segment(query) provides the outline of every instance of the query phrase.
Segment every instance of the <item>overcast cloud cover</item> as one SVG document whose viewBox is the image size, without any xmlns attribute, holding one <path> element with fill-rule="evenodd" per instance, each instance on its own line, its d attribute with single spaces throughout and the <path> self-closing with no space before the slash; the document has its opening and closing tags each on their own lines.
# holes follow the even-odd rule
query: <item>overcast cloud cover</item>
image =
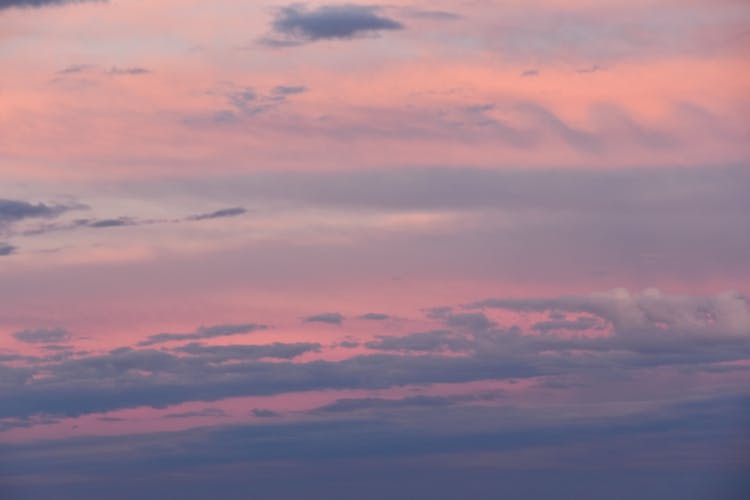
<svg viewBox="0 0 750 500">
<path fill-rule="evenodd" d="M 250 2 L 185 0 L 136 1 L 0 1 L 0 59 L 4 63 L 0 116 L 0 491 L 1 500 L 188 499 L 551 499 L 742 500 L 750 496 L 750 208 L 748 39 L 750 6 L 733 0 L 547 1 Z"/>
</svg>

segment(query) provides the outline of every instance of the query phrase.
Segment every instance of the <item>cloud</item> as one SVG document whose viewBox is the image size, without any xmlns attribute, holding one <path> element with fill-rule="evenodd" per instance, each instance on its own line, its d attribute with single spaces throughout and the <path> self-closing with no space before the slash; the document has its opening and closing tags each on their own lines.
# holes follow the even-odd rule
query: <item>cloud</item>
<svg viewBox="0 0 750 500">
<path fill-rule="evenodd" d="M 232 208 L 223 209 L 212 212 L 190 216 L 186 220 L 191 220 L 198 221 L 222 218 L 233 217 L 243 215 L 247 213 L 247 209 L 240 207 L 234 207 Z"/>
<path fill-rule="evenodd" d="M 80 3 L 86 1 L 105 1 L 103 0 L 0 0 L 0 10 L 11 8 L 38 8 L 50 6 L 76 3 Z"/>
<path fill-rule="evenodd" d="M 13 254 L 17 252 L 17 247 L 9 244 L 4 243 L 0 243 L 0 257 L 3 256 L 8 256 Z"/>
<path fill-rule="evenodd" d="M 344 316 L 338 313 L 322 313 L 304 318 L 304 322 L 309 323 L 323 323 L 339 325 L 343 322 Z"/>
<path fill-rule="evenodd" d="M 360 36 L 376 34 L 382 31 L 403 29 L 403 25 L 396 21 L 383 16 L 379 14 L 380 8 L 375 6 L 347 4 L 324 5 L 311 10 L 303 4 L 295 4 L 279 9 L 272 23 L 274 33 L 282 38 L 271 37 L 261 40 L 264 44 L 278 47 L 299 45 L 320 40 L 337 40 L 352 39 Z"/>
<path fill-rule="evenodd" d="M 196 340 L 206 339 L 245 334 L 268 329 L 267 325 L 251 323 L 252 324 L 228 324 L 209 326 L 202 326 L 192 333 L 161 333 L 149 336 L 147 340 L 141 342 L 137 345 L 144 346 L 149 346 L 162 343 L 175 341 Z"/>
<path fill-rule="evenodd" d="M 602 149 L 602 138 L 597 135 L 587 131 L 579 129 L 565 122 L 552 111 L 534 102 L 525 102 L 517 105 L 517 110 L 533 119 L 544 129 L 548 130 L 553 133 L 574 149 L 591 153 L 599 153 Z"/>
<path fill-rule="evenodd" d="M 439 352 L 454 352 L 470 350 L 474 344 L 464 336 L 455 334 L 450 331 L 435 331 L 414 333 L 403 336 L 377 336 L 377 340 L 371 341 L 364 344 L 370 349 L 386 351 L 397 351 L 428 352 L 432 353 Z"/>
<path fill-rule="evenodd" d="M 226 417 L 229 415 L 221 409 L 217 408 L 204 408 L 203 410 L 178 413 L 173 413 L 167 414 L 162 418 L 171 419 L 181 419 L 201 417 L 208 417 L 219 418 Z"/>
<path fill-rule="evenodd" d="M 330 404 L 319 407 L 311 411 L 311 413 L 347 413 L 360 411 L 386 409 L 396 409 L 412 407 L 433 407 L 448 406 L 456 403 L 455 399 L 436 396 L 414 396 L 401 399 L 365 398 L 340 399 Z"/>
<path fill-rule="evenodd" d="M 532 325 L 532 330 L 546 333 L 559 330 L 578 331 L 583 331 L 596 329 L 600 330 L 604 328 L 601 321 L 598 318 L 583 316 L 577 318 L 574 320 L 556 319 L 538 322 Z"/>
<path fill-rule="evenodd" d="M 402 14 L 408 17 L 422 20 L 445 21 L 455 21 L 464 18 L 460 15 L 452 12 L 436 10 L 425 10 L 405 7 L 400 10 Z"/>
<path fill-rule="evenodd" d="M 192 215 L 179 219 L 143 219 L 127 216 L 99 219 L 77 219 L 71 222 L 65 223 L 46 223 L 23 231 L 19 233 L 25 236 L 32 236 L 61 231 L 68 231 L 81 228 L 102 229 L 117 228 L 154 225 L 154 224 L 179 223 L 183 221 L 201 221 L 240 216 L 247 213 L 247 210 L 241 207 L 234 207 L 203 214 Z"/>
<path fill-rule="evenodd" d="M 382 389 L 399 386 L 547 377 L 576 377 L 601 381 L 615 374 L 632 376 L 657 369 L 698 373 L 711 366 L 750 359 L 750 307 L 744 297 L 732 292 L 705 297 L 668 295 L 649 291 L 633 294 L 619 290 L 582 296 L 569 296 L 534 299 L 490 299 L 473 304 L 468 308 L 500 308 L 520 312 L 560 311 L 597 316 L 609 326 L 596 336 L 563 336 L 520 326 L 498 327 L 472 313 L 443 312 L 432 319 L 444 325 L 455 324 L 455 330 L 439 330 L 403 335 L 381 336 L 366 344 L 370 349 L 387 351 L 330 361 L 319 359 L 297 361 L 298 356 L 323 350 L 318 343 L 276 343 L 264 345 L 207 345 L 193 343 L 169 351 L 118 349 L 105 354 L 86 354 L 56 359 L 25 359 L 22 366 L 1 364 L 0 418 L 26 417 L 39 414 L 75 416 L 143 406 L 164 407 L 192 401 L 218 401 L 230 397 L 255 396 L 330 389 Z"/>
<path fill-rule="evenodd" d="M 535 77 L 539 75 L 540 73 L 538 70 L 534 69 L 529 69 L 531 70 L 526 70 L 522 72 L 520 76 L 523 77 Z"/>
<path fill-rule="evenodd" d="M 77 221 L 78 225 L 94 228 L 102 228 L 119 227 L 135 225 L 138 224 L 130 218 L 126 217 L 121 217 L 114 219 L 107 219 L 87 221 Z"/>
<path fill-rule="evenodd" d="M 715 339 L 723 337 L 750 338 L 750 309 L 747 298 L 740 293 L 731 291 L 710 297 L 666 295 L 657 289 L 648 289 L 634 294 L 625 289 L 620 288 L 585 296 L 573 296 L 553 298 L 525 299 L 490 299 L 468 305 L 472 308 L 496 308 L 522 312 L 527 311 L 539 312 L 556 311 L 591 314 L 611 324 L 616 335 L 635 335 L 640 337 L 657 334 L 683 336 L 707 336 Z"/>
<path fill-rule="evenodd" d="M 71 339 L 71 335 L 67 330 L 57 327 L 58 328 L 44 329 L 36 329 L 19 331 L 13 334 L 14 338 L 22 342 L 33 344 L 53 344 L 67 341 Z"/>
<path fill-rule="evenodd" d="M 386 314 L 380 313 L 368 313 L 363 315 L 359 316 L 359 319 L 374 321 L 382 321 L 390 319 L 390 316 Z"/>
<path fill-rule="evenodd" d="M 308 91 L 307 87 L 299 85 L 278 85 L 265 91 L 257 90 L 250 86 L 244 86 L 226 82 L 207 92 L 206 95 L 223 97 L 229 107 L 228 109 L 219 109 L 213 112 L 209 121 L 227 125 L 241 122 L 243 118 L 252 117 L 277 109 L 288 102 L 291 97 L 302 94 Z M 200 123 L 205 122 L 206 118 L 188 118 L 187 124 Z"/>
<path fill-rule="evenodd" d="M 83 208 L 79 205 L 74 206 L 58 205 L 49 205 L 42 203 L 35 204 L 24 201 L 4 199 L 0 199 L 0 230 L 4 226 L 26 219 L 33 218 L 54 218 L 69 210 Z"/>
<path fill-rule="evenodd" d="M 589 74 L 598 72 L 603 71 L 603 70 L 604 69 L 597 65 L 592 65 L 592 66 L 580 68 L 576 69 L 576 73 L 581 74 Z"/>
<path fill-rule="evenodd" d="M 584 413 L 546 400 L 545 405 L 479 406 L 411 407 L 408 412 L 381 412 L 377 419 L 341 414 L 315 415 L 314 420 L 203 427 L 176 432 L 161 432 L 3 443 L 0 448 L 3 471 L 9 482 L 16 479 L 32 490 L 34 498 L 125 499 L 136 497 L 150 500 L 163 497 L 165 489 L 181 498 L 196 500 L 217 491 L 227 492 L 226 498 L 243 498 L 251 489 L 255 498 L 308 498 L 347 499 L 465 498 L 468 490 L 476 497 L 539 500 L 559 498 L 562 491 L 576 498 L 602 498 L 658 500 L 668 497 L 696 500 L 745 498 L 747 490 L 746 465 L 748 399 L 746 395 L 719 395 L 692 401 L 663 402 L 653 406 L 638 406 L 625 412 L 605 411 L 607 403 L 587 405 Z M 591 474 L 591 464 L 596 464 L 597 474 Z"/>
<path fill-rule="evenodd" d="M 272 410 L 255 408 L 251 412 L 252 415 L 258 418 L 277 418 L 282 415 Z"/>
<path fill-rule="evenodd" d="M 62 75 L 77 74 L 83 73 L 92 69 L 96 67 L 88 64 L 73 64 L 75 65 L 70 65 L 57 72 L 57 73 Z"/>
<path fill-rule="evenodd" d="M 152 194 L 156 195 L 177 190 L 197 195 L 212 191 L 238 199 L 252 197 L 264 200 L 290 202 L 301 206 L 388 211 L 432 210 L 437 211 L 457 211 L 493 209 L 519 211 L 531 210 L 540 211 L 598 213 L 602 215 L 624 212 L 642 214 L 685 212 L 715 213 L 719 211 L 746 212 L 750 205 L 744 194 L 750 187 L 750 173 L 747 168 L 741 167 L 598 169 L 538 169 L 418 168 L 406 169 L 369 169 L 329 172 L 263 172 L 251 175 L 226 178 L 202 179 L 196 182 L 173 179 Z M 658 195 L 668 187 L 672 194 L 668 197 Z"/>
<path fill-rule="evenodd" d="M 244 345 L 210 346 L 194 343 L 174 349 L 178 352 L 200 357 L 213 363 L 237 360 L 256 360 L 265 358 L 282 359 L 292 359 L 307 353 L 320 351 L 322 344 L 314 343 L 276 343 L 266 345 Z"/>
<path fill-rule="evenodd" d="M 301 94 L 307 92 L 307 87 L 303 86 L 277 86 L 273 89 L 273 93 L 279 95 L 290 95 Z"/>
<path fill-rule="evenodd" d="M 113 67 L 106 73 L 113 76 L 132 75 L 142 75 L 149 74 L 152 72 L 146 68 L 138 67 L 122 67 L 124 68 L 117 67 Z"/>
</svg>

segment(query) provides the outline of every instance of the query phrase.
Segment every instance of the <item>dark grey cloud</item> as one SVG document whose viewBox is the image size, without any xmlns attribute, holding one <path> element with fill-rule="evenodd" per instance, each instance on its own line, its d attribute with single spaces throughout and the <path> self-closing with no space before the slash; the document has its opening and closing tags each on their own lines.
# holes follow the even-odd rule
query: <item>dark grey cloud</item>
<svg viewBox="0 0 750 500">
<path fill-rule="evenodd" d="M 50 344 L 52 345 L 45 345 L 41 347 L 41 348 L 45 350 L 54 352 L 71 351 L 75 349 L 73 346 L 69 345 Z"/>
<path fill-rule="evenodd" d="M 291 46 L 322 40 L 351 39 L 359 36 L 376 34 L 382 31 L 404 29 L 402 24 L 381 14 L 379 7 L 370 5 L 341 4 L 325 5 L 312 9 L 303 4 L 296 4 L 278 9 L 272 24 L 274 35 L 261 41 L 265 44 L 278 47 Z"/>
<path fill-rule="evenodd" d="M 0 433 L 10 430 L 22 428 L 28 428 L 40 425 L 46 425 L 58 423 L 59 419 L 47 416 L 34 416 L 30 417 L 5 419 L 0 419 Z"/>
<path fill-rule="evenodd" d="M 161 343 L 176 341 L 197 340 L 245 334 L 268 329 L 267 325 L 251 323 L 249 324 L 228 324 L 209 326 L 200 326 L 195 332 L 189 333 L 161 333 L 149 336 L 148 339 L 139 343 L 140 346 L 149 346 Z"/>
<path fill-rule="evenodd" d="M 3 379 L 6 383 L 0 387 L 3 404 L 0 408 L 0 419 L 43 414 L 75 416 L 145 406 L 161 408 L 191 401 L 217 401 L 230 397 L 276 394 L 323 389 L 371 389 L 391 387 L 395 385 L 458 382 L 496 378 L 520 378 L 558 371 L 563 367 L 537 366 L 533 359 L 508 359 L 501 362 L 491 356 L 481 358 L 469 357 L 405 356 L 380 354 L 354 357 L 334 362 L 320 360 L 301 363 L 285 361 L 305 352 L 314 352 L 320 346 L 297 344 L 275 344 L 264 346 L 205 346 L 194 344 L 178 349 L 179 355 L 153 350 L 124 350 L 106 354 L 59 360 L 36 368 L 46 374 L 43 379 L 30 382 L 29 378 L 37 371 L 19 367 L 4 367 Z M 283 361 L 261 361 L 273 357 Z"/>
<path fill-rule="evenodd" d="M 534 330 L 542 332 L 549 332 L 558 330 L 581 331 L 600 329 L 600 330 L 604 328 L 601 320 L 593 317 L 582 316 L 573 320 L 559 319 L 554 319 L 535 323 L 531 328 Z"/>
<path fill-rule="evenodd" d="M 540 73 L 538 70 L 534 69 L 530 69 L 522 72 L 520 76 L 523 77 L 534 77 L 539 75 Z"/>
<path fill-rule="evenodd" d="M 323 313 L 319 314 L 310 316 L 304 318 L 304 322 L 309 323 L 325 323 L 330 324 L 341 325 L 344 319 L 344 316 L 338 313 Z"/>
<path fill-rule="evenodd" d="M 0 10 L 11 8 L 39 8 L 49 6 L 79 3 L 87 1 L 106 1 L 104 0 L 0 0 Z"/>
<path fill-rule="evenodd" d="M 122 217 L 114 219 L 88 220 L 85 221 L 81 220 L 77 221 L 78 225 L 94 228 L 101 228 L 120 227 L 127 226 L 136 225 L 136 222 L 130 218 L 126 217 Z"/>
<path fill-rule="evenodd" d="M 340 399 L 334 402 L 312 410 L 312 413 L 348 413 L 360 411 L 387 409 L 394 409 L 414 407 L 436 407 L 447 406 L 455 404 L 455 400 L 451 398 L 435 396 L 424 396 L 420 395 L 399 399 L 367 398 L 362 398 Z"/>
<path fill-rule="evenodd" d="M 13 334 L 13 337 L 22 342 L 33 344 L 53 344 L 61 342 L 65 342 L 71 339 L 71 333 L 62 328 L 56 327 L 57 328 L 43 329 L 32 329 L 20 331 Z"/>
<path fill-rule="evenodd" d="M 219 490 L 226 500 L 245 499 L 250 489 L 256 497 L 286 500 L 315 497 L 336 500 L 359 498 L 366 500 L 427 498 L 445 500 L 465 497 L 468 490 L 478 498 L 505 498 L 509 500 L 548 500 L 562 497 L 659 500 L 674 497 L 689 500 L 744 500 L 750 484 L 746 476 L 748 437 L 745 426 L 750 403 L 746 395 L 724 395 L 687 402 L 666 403 L 625 413 L 572 415 L 551 404 L 547 408 L 489 407 L 414 407 L 407 413 L 394 408 L 378 419 L 332 414 L 324 421 L 270 422 L 146 434 L 73 438 L 65 440 L 2 444 L 0 450 L 5 484 L 22 483 L 25 499 L 61 498 L 126 500 L 135 496 L 148 500 L 163 498 L 165 489 L 187 500 L 203 499 Z"/>
<path fill-rule="evenodd" d="M 240 216 L 245 214 L 248 212 L 247 209 L 240 207 L 234 207 L 232 208 L 223 209 L 208 213 L 194 215 L 188 217 L 188 220 L 200 221 L 205 220 Z"/>
<path fill-rule="evenodd" d="M 205 360 L 217 363 L 236 360 L 255 360 L 267 358 L 278 359 L 292 359 L 311 352 L 318 352 L 322 347 L 320 343 L 277 343 L 265 345 L 240 345 L 218 346 L 208 346 L 196 343 L 192 343 L 174 350 L 178 352 L 200 357 Z"/>
<path fill-rule="evenodd" d="M 17 251 L 17 247 L 16 246 L 4 243 L 0 243 L 0 256 L 8 256 L 13 254 Z"/>
<path fill-rule="evenodd" d="M 158 224 L 174 224 L 186 221 L 201 221 L 240 216 L 248 212 L 246 209 L 241 207 L 232 207 L 212 212 L 187 216 L 181 219 L 144 219 L 128 216 L 123 216 L 99 219 L 95 218 L 76 219 L 71 222 L 47 223 L 19 232 L 22 236 L 35 236 L 53 232 L 74 230 L 83 228 L 100 229 L 118 228 L 153 225 Z"/>
<path fill-rule="evenodd" d="M 21 418 L 36 415 L 81 415 L 143 406 L 164 407 L 192 401 L 210 402 L 232 397 L 255 396 L 328 389 L 382 389 L 397 386 L 543 377 L 590 378 L 600 387 L 605 379 L 614 375 L 627 378 L 654 368 L 671 369 L 681 373 L 700 372 L 707 366 L 750 359 L 750 307 L 743 297 L 732 292 L 711 297 L 683 297 L 659 294 L 654 291 L 629 295 L 619 291 L 584 296 L 540 299 L 490 299 L 470 307 L 497 307 L 523 312 L 563 311 L 598 316 L 613 326 L 610 335 L 564 337 L 515 327 L 503 328 L 477 320 L 475 313 L 445 313 L 433 319 L 447 325 L 457 315 L 456 330 L 439 330 L 399 336 L 381 336 L 365 345 L 388 353 L 358 355 L 338 361 L 290 361 L 304 354 L 321 351 L 322 345 L 314 343 L 212 346 L 194 343 L 169 351 L 118 349 L 105 354 L 83 354 L 79 356 L 21 360 L 25 366 L 5 365 L 0 359 L 0 418 Z"/>
<path fill-rule="evenodd" d="M 291 95 L 300 94 L 304 93 L 308 91 L 307 87 L 303 86 L 295 85 L 297 86 L 291 85 L 286 86 L 282 85 L 283 86 L 278 86 L 273 89 L 273 93 L 279 95 Z"/>
<path fill-rule="evenodd" d="M 252 415 L 258 418 L 277 418 L 281 416 L 281 414 L 272 410 L 256 408 L 251 411 Z"/>
<path fill-rule="evenodd" d="M 414 333 L 403 336 L 378 336 L 376 340 L 365 343 L 366 347 L 376 350 L 389 351 L 436 352 L 451 351 L 456 352 L 469 350 L 474 346 L 473 342 L 465 337 L 446 330 L 437 330 L 439 331 L 422 332 Z"/>
<path fill-rule="evenodd" d="M 205 408 L 198 411 L 192 411 L 177 413 L 171 413 L 167 414 L 162 418 L 173 419 L 183 419 L 201 417 L 211 417 L 218 418 L 227 417 L 228 415 L 225 411 L 219 408 Z"/>
<path fill-rule="evenodd" d="M 374 321 L 382 321 L 390 319 L 390 316 L 386 314 L 380 313 L 368 313 L 363 315 L 359 316 L 359 319 Z"/>
<path fill-rule="evenodd" d="M 362 344 L 358 341 L 354 340 L 345 340 L 337 344 L 337 346 L 340 347 L 348 349 L 352 349 L 360 346 Z"/>
<path fill-rule="evenodd" d="M 482 313 L 469 313 L 463 312 L 461 313 L 448 313 L 443 315 L 442 318 L 446 326 L 453 328 L 467 330 L 474 332 L 478 332 L 487 331 L 497 326 L 496 323 L 490 320 Z"/>
<path fill-rule="evenodd" d="M 42 203 L 35 204 L 25 201 L 4 199 L 0 199 L 0 229 L 6 225 L 26 219 L 33 218 L 54 218 L 67 211 L 78 208 L 83 208 L 79 205 L 50 205 Z"/>
</svg>

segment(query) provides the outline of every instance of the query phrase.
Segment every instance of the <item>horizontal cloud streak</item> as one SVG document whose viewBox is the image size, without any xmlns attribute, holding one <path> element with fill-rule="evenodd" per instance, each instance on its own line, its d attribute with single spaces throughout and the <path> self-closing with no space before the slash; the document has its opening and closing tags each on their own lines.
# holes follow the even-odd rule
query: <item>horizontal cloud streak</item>
<svg viewBox="0 0 750 500">
<path fill-rule="evenodd" d="M 147 340 L 141 342 L 137 345 L 144 346 L 149 346 L 161 343 L 177 341 L 194 340 L 206 339 L 245 334 L 268 329 L 268 326 L 259 324 L 241 324 L 235 325 L 231 324 L 210 326 L 202 326 L 192 333 L 161 333 L 149 336 Z"/>
<path fill-rule="evenodd" d="M 303 3 L 280 8 L 272 23 L 274 32 L 283 38 L 267 38 L 264 43 L 277 46 L 293 45 L 328 39 L 350 39 L 363 34 L 370 34 L 388 30 L 398 30 L 404 27 L 398 22 L 378 14 L 379 7 L 352 4 L 324 5 L 314 9 L 309 9 Z"/>
<path fill-rule="evenodd" d="M 649 169 L 539 169 L 533 170 L 505 169 L 437 168 L 385 169 L 310 173 L 302 171 L 274 173 L 262 172 L 246 176 L 204 179 L 198 182 L 170 180 L 167 189 L 190 193 L 218 192 L 239 199 L 250 197 L 319 206 L 387 210 L 448 210 L 494 208 L 517 209 L 537 209 L 616 212 L 620 210 L 665 211 L 674 212 L 685 211 L 750 210 L 750 203 L 744 195 L 744 190 L 750 187 L 750 172 L 744 167 L 669 168 L 662 167 Z M 130 185 L 131 189 L 148 191 L 159 194 L 161 187 L 156 185 Z M 667 188 L 670 196 L 661 196 Z"/>
<path fill-rule="evenodd" d="M 51 329 L 47 329 L 25 330 L 14 333 L 13 336 L 15 339 L 25 343 L 36 344 L 52 344 L 61 342 L 65 342 L 71 339 L 71 334 L 67 331 L 61 328 L 53 328 Z"/>
<path fill-rule="evenodd" d="M 198 221 L 222 218 L 233 217 L 243 215 L 247 213 L 247 209 L 240 207 L 231 208 L 223 209 L 208 213 L 195 215 L 188 217 L 188 220 L 193 220 Z"/>
<path fill-rule="evenodd" d="M 39 8 L 49 6 L 70 4 L 86 2 L 107 1 L 105 0 L 0 0 L 0 10 L 11 8 Z"/>
</svg>

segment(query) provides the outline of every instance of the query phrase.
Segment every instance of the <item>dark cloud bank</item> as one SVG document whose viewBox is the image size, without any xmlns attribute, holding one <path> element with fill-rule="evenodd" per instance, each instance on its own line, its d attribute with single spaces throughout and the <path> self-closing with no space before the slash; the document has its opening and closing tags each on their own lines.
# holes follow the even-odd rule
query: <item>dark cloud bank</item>
<svg viewBox="0 0 750 500">
<path fill-rule="evenodd" d="M 403 335 L 382 335 L 367 345 L 373 352 L 338 361 L 296 361 L 302 355 L 322 351 L 323 345 L 312 343 L 213 346 L 195 342 L 165 350 L 122 348 L 105 353 L 55 359 L 11 357 L 0 358 L 0 428 L 5 430 L 54 422 L 65 417 L 147 406 L 161 408 L 192 401 L 217 401 L 229 397 L 334 389 L 370 389 L 490 380 L 538 380 L 540 391 L 594 391 L 585 406 L 560 402 L 548 392 L 542 405 L 526 407 L 502 392 L 463 395 L 343 398 L 288 420 L 288 415 L 258 407 L 248 413 L 257 423 L 158 434 L 79 438 L 0 446 L 0 482 L 13 500 L 14 486 L 30 498 L 94 499 L 109 491 L 108 498 L 164 498 L 165 490 L 184 498 L 204 498 L 208 487 L 219 489 L 222 499 L 246 498 L 250 486 L 256 499 L 349 498 L 360 488 L 359 498 L 464 498 L 467 487 L 478 498 L 557 499 L 563 491 L 576 498 L 657 499 L 667 498 L 740 500 L 750 490 L 743 472 L 748 465 L 750 399 L 738 386 L 709 394 L 676 393 L 674 398 L 650 397 L 648 383 L 655 370 L 667 370 L 680 380 L 693 380 L 702 373 L 730 373 L 743 367 L 730 362 L 750 360 L 750 308 L 744 295 L 730 292 L 713 296 L 674 296 L 652 290 L 636 293 L 614 290 L 582 296 L 487 299 L 460 307 L 441 307 L 426 312 L 440 329 Z M 258 324 L 203 326 L 179 337 L 150 337 L 149 341 L 197 340 L 254 331 Z M 501 325 L 487 315 L 498 308 L 548 317 L 532 326 L 533 335 L 516 326 Z M 218 426 L 226 413 L 209 405 L 201 410 L 169 412 L 165 419 L 214 418 Z M 62 340 L 53 330 L 27 330 L 31 342 Z M 608 335 L 552 335 L 552 331 L 593 332 L 604 323 L 613 331 Z M 122 476 L 128 477 L 127 496 L 119 497 Z M 387 487 L 398 477 L 399 489 Z"/>
</svg>

